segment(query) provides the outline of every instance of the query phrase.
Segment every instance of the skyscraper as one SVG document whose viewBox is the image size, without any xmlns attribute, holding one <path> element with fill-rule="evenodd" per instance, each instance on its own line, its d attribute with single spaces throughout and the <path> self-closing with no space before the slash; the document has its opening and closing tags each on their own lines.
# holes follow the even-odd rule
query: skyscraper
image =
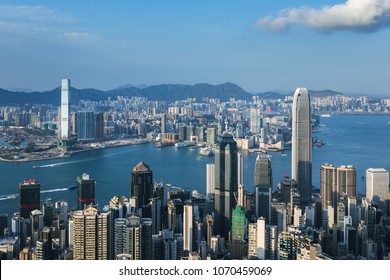
<svg viewBox="0 0 390 280">
<path fill-rule="evenodd" d="M 193 247 L 193 206 L 191 205 L 184 205 L 184 209 L 183 226 L 183 234 L 184 246 L 184 250 L 191 252 Z"/>
<path fill-rule="evenodd" d="M 343 165 L 337 168 L 337 177 L 338 191 L 339 195 L 345 194 L 349 197 L 356 197 L 356 169 L 351 165 Z"/>
<path fill-rule="evenodd" d="M 254 134 L 260 134 L 261 125 L 261 114 L 260 109 L 256 108 L 256 105 L 253 106 L 255 107 L 251 107 L 250 110 L 250 132 Z"/>
<path fill-rule="evenodd" d="M 311 121 L 310 98 L 306 88 L 297 88 L 294 95 L 292 114 L 292 179 L 296 180 L 298 183 L 301 196 L 301 203 L 304 205 L 309 203 L 311 199 L 312 177 L 312 134 Z"/>
<path fill-rule="evenodd" d="M 232 214 L 232 232 L 231 237 L 234 238 L 238 238 L 242 240 L 244 240 L 245 237 L 246 221 L 245 213 L 241 206 L 237 205 L 233 211 Z"/>
<path fill-rule="evenodd" d="M 232 210 L 237 205 L 233 194 L 237 191 L 238 181 L 237 145 L 232 136 L 232 135 L 224 133 L 220 138 L 215 154 L 215 229 L 215 233 L 220 235 L 227 239 L 231 226 L 231 218 Z"/>
<path fill-rule="evenodd" d="M 130 254 L 132 258 L 130 259 L 135 260 L 141 260 L 142 258 L 142 246 L 141 248 L 142 242 L 141 221 L 142 220 L 138 217 L 134 215 L 133 215 L 127 218 L 126 243 L 126 253 Z"/>
<path fill-rule="evenodd" d="M 259 155 L 256 160 L 254 174 L 255 198 L 255 202 L 256 216 L 257 218 L 262 217 L 265 219 L 267 224 L 271 224 L 271 199 L 273 182 L 272 175 L 272 171 L 271 162 L 268 157 L 262 157 Z"/>
<path fill-rule="evenodd" d="M 100 141 L 104 140 L 104 114 L 101 112 L 94 114 L 94 131 L 95 135 L 94 136 L 96 141 Z"/>
<path fill-rule="evenodd" d="M 78 176 L 77 179 L 77 209 L 80 210 L 84 210 L 85 206 L 89 205 L 90 204 L 95 204 L 95 189 L 96 181 L 87 174 L 83 172 L 82 176 Z"/>
<path fill-rule="evenodd" d="M 149 204 L 149 199 L 153 197 L 153 174 L 148 165 L 143 162 L 138 163 L 133 169 L 131 173 L 131 177 L 130 196 L 132 198 L 136 198 L 136 207 L 141 207 L 145 205 Z"/>
<path fill-rule="evenodd" d="M 328 206 L 333 206 L 334 208 L 337 203 L 337 168 L 334 166 L 330 164 L 323 164 L 320 168 L 320 191 L 322 199 L 322 208 L 327 209 Z"/>
<path fill-rule="evenodd" d="M 64 79 L 62 80 L 61 89 L 61 104 L 60 113 L 61 111 L 60 118 L 60 140 L 67 140 L 69 135 L 69 107 L 70 87 L 70 80 L 68 79 Z"/>
<path fill-rule="evenodd" d="M 81 111 L 77 112 L 77 140 L 79 141 L 86 142 L 90 142 L 95 140 L 95 125 L 94 112 L 86 111 Z"/>
<path fill-rule="evenodd" d="M 356 170 L 353 166 L 349 165 L 347 166 L 343 165 L 336 167 L 330 164 L 322 164 L 320 170 L 320 191 L 322 199 L 322 208 L 327 210 L 329 206 L 332 210 L 328 212 L 328 216 L 333 213 L 332 219 L 337 219 L 338 208 L 339 204 L 340 196 L 346 195 L 350 198 L 356 197 Z"/>
<path fill-rule="evenodd" d="M 262 217 L 258 217 L 256 225 L 257 223 L 256 229 L 257 227 L 256 234 L 257 254 L 257 258 L 263 260 L 265 260 L 266 252 L 266 220 Z"/>
<path fill-rule="evenodd" d="M 206 198 L 209 200 L 213 199 L 214 195 L 215 187 L 214 188 L 215 178 L 215 165 L 212 163 L 208 163 L 210 164 L 206 164 Z"/>
<path fill-rule="evenodd" d="M 98 229 L 97 225 L 98 223 L 98 213 L 97 206 L 90 205 L 83 210 L 74 211 L 71 218 L 72 222 L 70 224 L 73 228 L 71 231 L 72 235 L 73 249 L 73 260 L 94 260 L 98 259 L 98 254 L 99 248 L 98 244 L 99 234 L 103 234 Z"/>
<path fill-rule="evenodd" d="M 165 113 L 161 115 L 161 133 L 166 133 L 166 115 Z"/>
<path fill-rule="evenodd" d="M 244 176 L 243 172 L 244 168 L 243 159 L 243 154 L 239 152 L 237 152 L 237 158 L 238 174 L 237 172 L 238 178 L 238 185 L 244 185 L 243 180 Z"/>
<path fill-rule="evenodd" d="M 19 201 L 20 217 L 25 218 L 30 218 L 30 212 L 36 209 L 40 209 L 40 183 L 34 179 L 27 179 L 23 181 L 25 182 L 19 184 Z"/>
<path fill-rule="evenodd" d="M 366 198 L 370 201 L 375 201 L 378 205 L 379 209 L 385 211 L 385 196 L 389 191 L 389 173 L 386 169 L 382 168 L 370 168 L 366 170 Z"/>
</svg>

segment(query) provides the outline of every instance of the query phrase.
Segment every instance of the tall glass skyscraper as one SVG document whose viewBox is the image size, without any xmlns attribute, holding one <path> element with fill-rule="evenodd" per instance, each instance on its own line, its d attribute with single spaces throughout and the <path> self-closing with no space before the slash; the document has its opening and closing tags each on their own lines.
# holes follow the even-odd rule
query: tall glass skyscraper
<svg viewBox="0 0 390 280">
<path fill-rule="evenodd" d="M 298 182 L 299 189 L 301 196 L 301 202 L 304 206 L 309 203 L 311 199 L 312 177 L 312 133 L 311 122 L 310 97 L 306 88 L 297 88 L 295 92 L 293 100 L 292 119 L 292 178 Z"/>
<path fill-rule="evenodd" d="M 143 162 L 138 163 L 133 169 L 131 173 L 131 177 L 130 196 L 132 198 L 136 198 L 136 207 L 141 207 L 145 205 L 149 204 L 149 200 L 153 197 L 153 174 L 148 165 Z"/>
<path fill-rule="evenodd" d="M 60 118 L 60 137 L 59 135 L 60 140 L 67 140 L 69 135 L 69 111 L 70 105 L 69 107 L 70 87 L 70 80 L 68 79 L 64 79 L 62 80 L 61 89 L 61 97 Z"/>
<path fill-rule="evenodd" d="M 94 112 L 90 111 L 81 111 L 77 112 L 77 140 L 79 141 L 86 142 L 90 142 L 95 140 L 95 123 Z"/>
<path fill-rule="evenodd" d="M 36 209 L 40 209 L 40 183 L 34 179 L 26 179 L 28 180 L 24 180 L 24 182 L 19 184 L 19 202 L 20 216 L 23 218 L 30 218 L 30 212 Z"/>
<path fill-rule="evenodd" d="M 271 162 L 269 158 L 264 156 L 262 157 L 259 155 L 256 160 L 255 167 L 254 176 L 255 198 L 255 202 L 256 216 L 257 218 L 262 217 L 265 219 L 267 224 L 271 224 L 271 199 L 273 183 Z"/>
<path fill-rule="evenodd" d="M 91 204 L 95 205 L 95 189 L 96 181 L 87 174 L 85 173 L 81 175 L 83 176 L 78 176 L 77 179 L 77 209 L 80 210 L 84 210 L 86 206 L 90 205 Z"/>
<path fill-rule="evenodd" d="M 231 226 L 231 221 L 232 209 L 234 209 L 236 205 L 234 194 L 237 190 L 238 184 L 238 168 L 237 145 L 232 136 L 232 135 L 224 133 L 220 138 L 215 154 L 215 231 L 215 235 L 219 234 L 227 239 Z"/>
</svg>

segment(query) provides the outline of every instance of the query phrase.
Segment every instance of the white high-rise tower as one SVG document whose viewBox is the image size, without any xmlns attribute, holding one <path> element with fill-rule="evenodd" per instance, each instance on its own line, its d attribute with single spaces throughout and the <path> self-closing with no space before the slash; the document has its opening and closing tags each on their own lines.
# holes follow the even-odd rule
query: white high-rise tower
<svg viewBox="0 0 390 280">
<path fill-rule="evenodd" d="M 305 204 L 309 203 L 311 199 L 312 177 L 312 135 L 310 105 L 310 97 L 306 88 L 297 88 L 295 92 L 293 100 L 292 119 L 292 178 L 298 182 L 299 189 L 301 197 L 301 203 Z"/>
<path fill-rule="evenodd" d="M 386 169 L 382 168 L 368 168 L 366 171 L 366 197 L 370 202 L 375 201 L 378 205 L 379 209 L 384 210 L 385 208 L 385 197 L 389 190 L 389 173 Z"/>
<path fill-rule="evenodd" d="M 60 139 L 63 140 L 67 140 L 69 135 L 69 117 L 70 109 L 69 111 L 70 105 L 69 107 L 70 87 L 70 80 L 68 79 L 64 79 L 62 80 L 61 89 L 61 94 L 60 125 Z"/>
</svg>

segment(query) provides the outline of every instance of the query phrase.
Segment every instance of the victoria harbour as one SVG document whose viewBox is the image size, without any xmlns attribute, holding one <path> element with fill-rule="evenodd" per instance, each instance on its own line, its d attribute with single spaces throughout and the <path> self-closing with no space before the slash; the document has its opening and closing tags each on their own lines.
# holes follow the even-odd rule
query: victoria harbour
<svg viewBox="0 0 390 280">
<path fill-rule="evenodd" d="M 0 212 L 11 214 L 18 211 L 18 200 L 8 200 L 4 197 L 18 194 L 18 184 L 25 179 L 36 178 L 41 184 L 41 201 L 50 200 L 54 202 L 58 200 L 66 200 L 71 208 L 76 205 L 76 191 L 66 189 L 70 186 L 76 184 L 76 177 L 84 173 L 90 174 L 96 181 L 96 202 L 101 207 L 107 204 L 113 196 L 124 196 L 129 197 L 130 189 L 130 173 L 134 166 L 142 161 L 148 164 L 153 172 L 153 178 L 156 183 L 170 184 L 179 188 L 190 190 L 196 190 L 200 193 L 205 194 L 206 176 L 206 164 L 214 162 L 214 157 L 203 157 L 199 155 L 199 149 L 183 148 L 178 149 L 173 146 L 157 148 L 153 143 L 103 149 L 75 154 L 68 158 L 30 162 L 0 162 L 2 173 L 0 180 L 1 189 Z M 313 187 L 318 189 L 320 166 L 325 163 L 336 165 L 353 165 L 357 171 L 357 193 L 365 194 L 365 170 L 370 167 L 381 167 L 390 170 L 390 162 L 388 158 L 390 151 L 388 139 L 390 139 L 390 115 L 335 115 L 328 118 L 321 118 L 321 126 L 315 127 L 313 137 L 323 140 L 326 144 L 321 147 L 313 147 Z M 285 175 L 290 176 L 291 170 L 291 150 L 283 152 L 288 156 L 281 156 L 281 152 L 270 152 L 273 172 L 274 190 L 278 183 Z M 242 150 L 244 157 L 244 188 L 248 191 L 253 192 L 254 166 L 257 154 Z"/>
</svg>

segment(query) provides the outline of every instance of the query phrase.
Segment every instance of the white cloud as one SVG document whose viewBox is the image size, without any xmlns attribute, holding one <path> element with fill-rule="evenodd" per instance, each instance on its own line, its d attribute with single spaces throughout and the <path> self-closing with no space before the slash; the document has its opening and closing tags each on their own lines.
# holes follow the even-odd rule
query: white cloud
<svg viewBox="0 0 390 280">
<path fill-rule="evenodd" d="M 278 12 L 277 16 L 269 16 L 259 19 L 255 25 L 259 28 L 277 32 L 287 31 L 291 26 L 296 25 L 303 26 L 318 30 L 325 31 L 347 30 L 369 32 L 390 26 L 390 0 L 348 0 L 344 3 L 331 6 L 324 6 L 318 9 L 306 6 L 286 9 Z"/>
<path fill-rule="evenodd" d="M 84 45 L 95 42 L 99 39 L 97 35 L 86 31 L 80 24 L 81 21 L 72 16 L 59 11 L 42 6 L 27 6 L 5 5 L 0 5 L 0 36 L 3 40 L 0 40 L 0 45 L 7 43 L 17 44 L 23 42 L 49 42 L 70 45 Z"/>
<path fill-rule="evenodd" d="M 39 22 L 74 22 L 75 18 L 71 16 L 54 9 L 50 9 L 46 7 L 42 6 L 30 6 L 22 5 L 24 6 L 10 5 L 0 5 L 0 18 L 12 20 L 32 21 Z"/>
<path fill-rule="evenodd" d="M 64 32 L 63 35 L 68 41 L 83 44 L 87 44 L 92 43 L 98 40 L 98 36 L 97 35 L 86 32 Z"/>
</svg>

